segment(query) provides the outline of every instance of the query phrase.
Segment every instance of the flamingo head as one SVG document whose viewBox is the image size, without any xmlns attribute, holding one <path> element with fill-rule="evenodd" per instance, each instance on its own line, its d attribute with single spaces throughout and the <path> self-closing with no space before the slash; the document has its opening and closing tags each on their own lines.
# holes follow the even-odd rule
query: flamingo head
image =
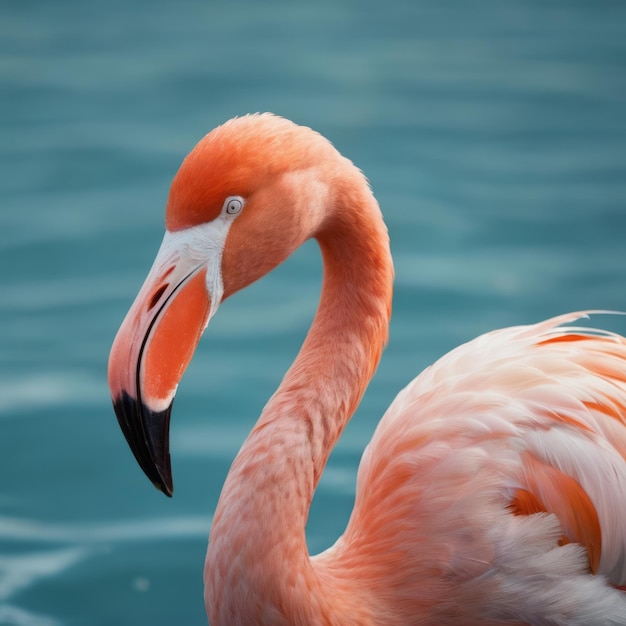
<svg viewBox="0 0 626 626">
<path fill-rule="evenodd" d="M 311 130 L 270 114 L 263 114 L 233 119 L 205 136 L 184 160 L 172 183 L 166 210 L 166 233 L 148 276 L 116 335 L 109 358 L 108 379 L 117 418 L 135 458 L 155 486 L 169 496 L 173 491 L 169 446 L 169 420 L 175 392 L 203 331 L 223 299 L 261 277 L 287 258 L 300 244 L 323 229 L 326 218 L 324 209 L 332 202 L 330 180 L 344 161 L 329 142 Z"/>
</svg>

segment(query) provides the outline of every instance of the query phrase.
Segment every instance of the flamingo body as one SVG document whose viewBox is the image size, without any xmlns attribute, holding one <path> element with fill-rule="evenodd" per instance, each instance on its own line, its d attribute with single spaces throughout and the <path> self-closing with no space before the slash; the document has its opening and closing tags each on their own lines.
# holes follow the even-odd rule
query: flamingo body
<svg viewBox="0 0 626 626">
<path fill-rule="evenodd" d="M 172 185 L 166 213 L 167 233 L 149 275 L 115 339 L 109 363 L 109 381 L 117 417 L 137 460 L 156 487 L 172 495 L 168 438 L 170 410 L 176 388 L 203 330 L 222 300 L 269 272 L 310 236 L 318 240 L 325 263 L 320 306 L 302 348 L 232 464 L 215 512 L 204 571 L 206 608 L 212 626 L 260 624 L 405 625 L 484 624 L 606 625 L 626 624 L 626 598 L 619 588 L 626 585 L 626 339 L 612 333 L 568 325 L 584 314 L 569 314 L 539 324 L 495 331 L 457 348 L 422 373 L 401 391 L 381 420 L 359 468 L 354 509 L 344 534 L 326 552 L 310 557 L 304 532 L 312 497 L 331 450 L 362 397 L 387 341 L 393 271 L 387 233 L 376 201 L 361 173 L 318 134 L 266 113 L 232 120 L 207 135 L 186 158 Z"/>
<path fill-rule="evenodd" d="M 620 586 L 626 578 L 624 517 L 626 503 L 615 495 L 626 491 L 626 470 L 623 431 L 626 343 L 620 336 L 558 326 L 579 316 L 569 315 L 532 326 L 511 328 L 486 334 L 444 356 L 401 391 L 383 417 L 360 463 L 355 506 L 348 527 L 337 545 L 318 558 L 366 565 L 360 580 L 372 574 L 372 591 L 390 587 L 390 623 L 509 623 L 500 611 L 534 623 L 597 624 L 610 605 L 622 624 L 626 618 L 623 595 L 605 587 L 607 580 Z M 420 580 L 420 592 L 428 601 L 428 618 L 413 621 L 400 608 L 414 601 L 405 581 Z M 552 622 L 540 617 L 558 611 L 562 614 Z"/>
</svg>

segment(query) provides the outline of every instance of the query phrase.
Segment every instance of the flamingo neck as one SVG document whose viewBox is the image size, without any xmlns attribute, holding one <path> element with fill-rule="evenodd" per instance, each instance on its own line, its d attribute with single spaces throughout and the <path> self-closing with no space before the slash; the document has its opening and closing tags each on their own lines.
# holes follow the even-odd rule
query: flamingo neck
<svg viewBox="0 0 626 626">
<path fill-rule="evenodd" d="M 344 588 L 347 581 L 333 581 L 331 576 L 317 571 L 308 554 L 305 529 L 313 493 L 335 443 L 354 412 L 379 361 L 387 336 L 391 305 L 393 271 L 386 230 L 377 203 L 359 172 L 355 171 L 359 185 L 349 179 L 333 196 L 341 198 L 315 235 L 320 245 L 325 265 L 320 306 L 300 352 L 238 454 L 227 477 L 214 518 L 205 568 L 205 597 L 211 625 L 223 624 L 343 622 L 336 612 L 340 605 L 353 617 L 366 609 L 356 603 L 354 590 L 346 591 L 344 603 L 337 591 Z"/>
</svg>

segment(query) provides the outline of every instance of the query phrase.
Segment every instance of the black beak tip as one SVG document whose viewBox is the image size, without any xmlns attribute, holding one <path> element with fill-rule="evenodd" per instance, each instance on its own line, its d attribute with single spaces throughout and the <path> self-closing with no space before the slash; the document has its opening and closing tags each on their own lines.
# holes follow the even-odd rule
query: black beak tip
<svg viewBox="0 0 626 626">
<path fill-rule="evenodd" d="M 157 489 L 163 492 L 166 496 L 171 497 L 173 493 L 173 483 L 169 450 L 169 427 L 172 404 L 162 411 L 154 412 L 141 402 L 134 398 L 124 391 L 122 396 L 113 401 L 114 410 L 123 433 L 132 452 L 143 471 Z"/>
<path fill-rule="evenodd" d="M 153 482 L 153 485 L 160 491 L 168 497 L 173 497 L 173 482 L 171 474 L 171 470 L 167 476 L 160 476 L 161 480 L 157 482 Z"/>
</svg>

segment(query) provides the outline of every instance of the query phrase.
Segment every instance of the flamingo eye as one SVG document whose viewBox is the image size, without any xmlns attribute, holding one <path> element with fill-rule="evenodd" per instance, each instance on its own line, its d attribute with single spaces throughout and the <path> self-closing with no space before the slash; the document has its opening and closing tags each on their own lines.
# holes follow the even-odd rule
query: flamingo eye
<svg viewBox="0 0 626 626">
<path fill-rule="evenodd" d="M 226 214 L 231 215 L 235 215 L 239 213 L 242 209 L 244 205 L 244 198 L 237 196 L 231 196 L 226 199 L 224 205 L 223 210 Z"/>
</svg>

